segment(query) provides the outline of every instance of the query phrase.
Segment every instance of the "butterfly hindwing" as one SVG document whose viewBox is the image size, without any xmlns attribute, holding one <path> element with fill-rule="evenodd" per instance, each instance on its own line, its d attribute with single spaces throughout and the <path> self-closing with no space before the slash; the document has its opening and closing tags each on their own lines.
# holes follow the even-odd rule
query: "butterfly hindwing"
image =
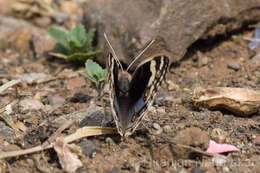
<svg viewBox="0 0 260 173">
<path fill-rule="evenodd" d="M 152 58 L 148 61 L 138 66 L 133 75 L 132 80 L 130 84 L 130 90 L 129 92 L 131 100 L 131 107 L 132 107 L 130 115 L 135 116 L 136 121 L 134 125 L 134 129 L 137 127 L 153 102 L 154 98 L 155 95 L 162 82 L 165 77 L 168 67 L 169 61 L 168 57 L 161 55 L 163 56 L 157 56 Z M 132 118 L 133 120 L 133 117 L 129 117 Z"/>
</svg>

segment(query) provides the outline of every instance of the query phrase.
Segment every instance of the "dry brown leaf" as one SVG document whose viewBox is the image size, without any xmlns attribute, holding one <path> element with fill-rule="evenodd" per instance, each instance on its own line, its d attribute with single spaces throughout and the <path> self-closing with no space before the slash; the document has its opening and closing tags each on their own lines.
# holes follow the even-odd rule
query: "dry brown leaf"
<svg viewBox="0 0 260 173">
<path fill-rule="evenodd" d="M 75 173 L 78 168 L 83 166 L 81 161 L 78 159 L 77 155 L 71 152 L 69 148 L 68 148 L 66 143 L 64 142 L 64 138 L 60 137 L 61 138 L 58 138 L 54 145 L 54 148 L 58 155 L 59 161 L 64 171 L 68 172 L 69 173 Z"/>
<path fill-rule="evenodd" d="M 192 99 L 195 106 L 199 107 L 203 107 L 211 109 L 225 109 L 234 113 L 241 116 L 247 116 L 249 115 L 257 112 L 260 106 L 260 92 L 245 88 L 238 88 L 220 87 L 216 87 L 214 88 L 209 88 L 205 89 L 201 88 L 196 88 L 194 91 L 193 97 Z"/>
</svg>

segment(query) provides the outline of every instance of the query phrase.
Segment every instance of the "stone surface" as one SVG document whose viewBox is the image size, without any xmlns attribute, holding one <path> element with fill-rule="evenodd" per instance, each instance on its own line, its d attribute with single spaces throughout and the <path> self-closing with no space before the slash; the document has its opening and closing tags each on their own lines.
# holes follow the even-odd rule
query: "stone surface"
<svg viewBox="0 0 260 173">
<path fill-rule="evenodd" d="M 102 1 L 86 1 L 85 16 L 86 25 L 89 27 L 93 26 L 97 28 L 99 45 L 102 50 L 106 44 L 103 35 L 104 32 L 106 32 L 119 58 L 128 64 L 137 53 L 140 48 L 157 35 L 159 35 L 164 38 L 172 54 L 171 61 L 177 61 L 182 58 L 190 45 L 199 39 L 202 38 L 214 37 L 215 35 L 224 34 L 233 30 L 240 28 L 242 24 L 248 21 L 258 21 L 260 17 L 260 11 L 256 8 L 260 6 L 260 1 L 252 0 L 245 1 L 243 0 L 217 1 L 206 1 L 202 0 L 194 1 L 190 0 L 184 1 L 173 0 L 157 1 L 151 1 L 147 0 L 141 1 L 137 0 L 129 1 L 118 1 L 112 0 Z M 100 57 L 100 61 L 104 59 L 101 55 Z"/>
<path fill-rule="evenodd" d="M 0 47 L 6 49 L 14 48 L 15 49 L 20 53 L 23 55 L 27 55 L 28 57 L 32 57 L 35 52 L 38 56 L 41 54 L 54 48 L 55 44 L 54 40 L 49 37 L 47 31 L 41 28 L 34 26 L 31 24 L 22 20 L 17 19 L 0 15 L 0 24 L 1 22 L 0 31 Z"/>
</svg>

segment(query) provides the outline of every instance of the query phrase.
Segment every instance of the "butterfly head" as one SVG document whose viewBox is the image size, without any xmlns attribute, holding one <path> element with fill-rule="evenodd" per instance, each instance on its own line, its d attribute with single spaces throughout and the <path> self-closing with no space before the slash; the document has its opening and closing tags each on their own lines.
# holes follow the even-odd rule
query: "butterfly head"
<svg viewBox="0 0 260 173">
<path fill-rule="evenodd" d="M 132 77 L 131 76 L 128 72 L 124 71 L 121 71 L 118 75 L 118 79 L 119 83 L 118 88 L 119 86 L 120 95 L 124 95 L 127 96 L 130 88 L 130 82 Z"/>
</svg>

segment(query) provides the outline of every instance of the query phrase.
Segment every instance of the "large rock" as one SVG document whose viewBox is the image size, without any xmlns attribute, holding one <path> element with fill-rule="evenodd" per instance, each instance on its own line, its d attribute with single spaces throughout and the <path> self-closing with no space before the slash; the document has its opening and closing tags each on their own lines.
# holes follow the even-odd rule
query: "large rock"
<svg viewBox="0 0 260 173">
<path fill-rule="evenodd" d="M 239 28 L 244 24 L 258 22 L 260 18 L 260 0 L 228 0 L 230 1 L 222 0 L 218 1 L 204 0 L 188 0 L 184 1 L 176 0 L 152 1 L 148 0 L 133 0 L 129 1 L 115 0 L 98 0 L 96 1 L 87 1 L 85 11 L 85 18 L 87 27 L 96 27 L 98 32 L 98 38 L 100 49 L 104 48 L 105 43 L 103 33 L 106 32 L 109 37 L 116 52 L 122 61 L 128 64 L 146 42 L 158 35 L 162 36 L 166 41 L 173 55 L 171 59 L 173 61 L 177 61 L 185 55 L 188 47 L 198 39 L 225 33 Z"/>
<path fill-rule="evenodd" d="M 54 47 L 56 43 L 53 39 L 49 36 L 47 31 L 41 28 L 35 26 L 23 20 L 5 16 L 4 15 L 0 15 L 0 48 L 5 49 L 12 49 L 16 51 L 21 55 L 19 59 L 25 59 L 29 57 L 31 58 L 35 56 L 39 56 L 48 51 L 52 50 Z"/>
</svg>

